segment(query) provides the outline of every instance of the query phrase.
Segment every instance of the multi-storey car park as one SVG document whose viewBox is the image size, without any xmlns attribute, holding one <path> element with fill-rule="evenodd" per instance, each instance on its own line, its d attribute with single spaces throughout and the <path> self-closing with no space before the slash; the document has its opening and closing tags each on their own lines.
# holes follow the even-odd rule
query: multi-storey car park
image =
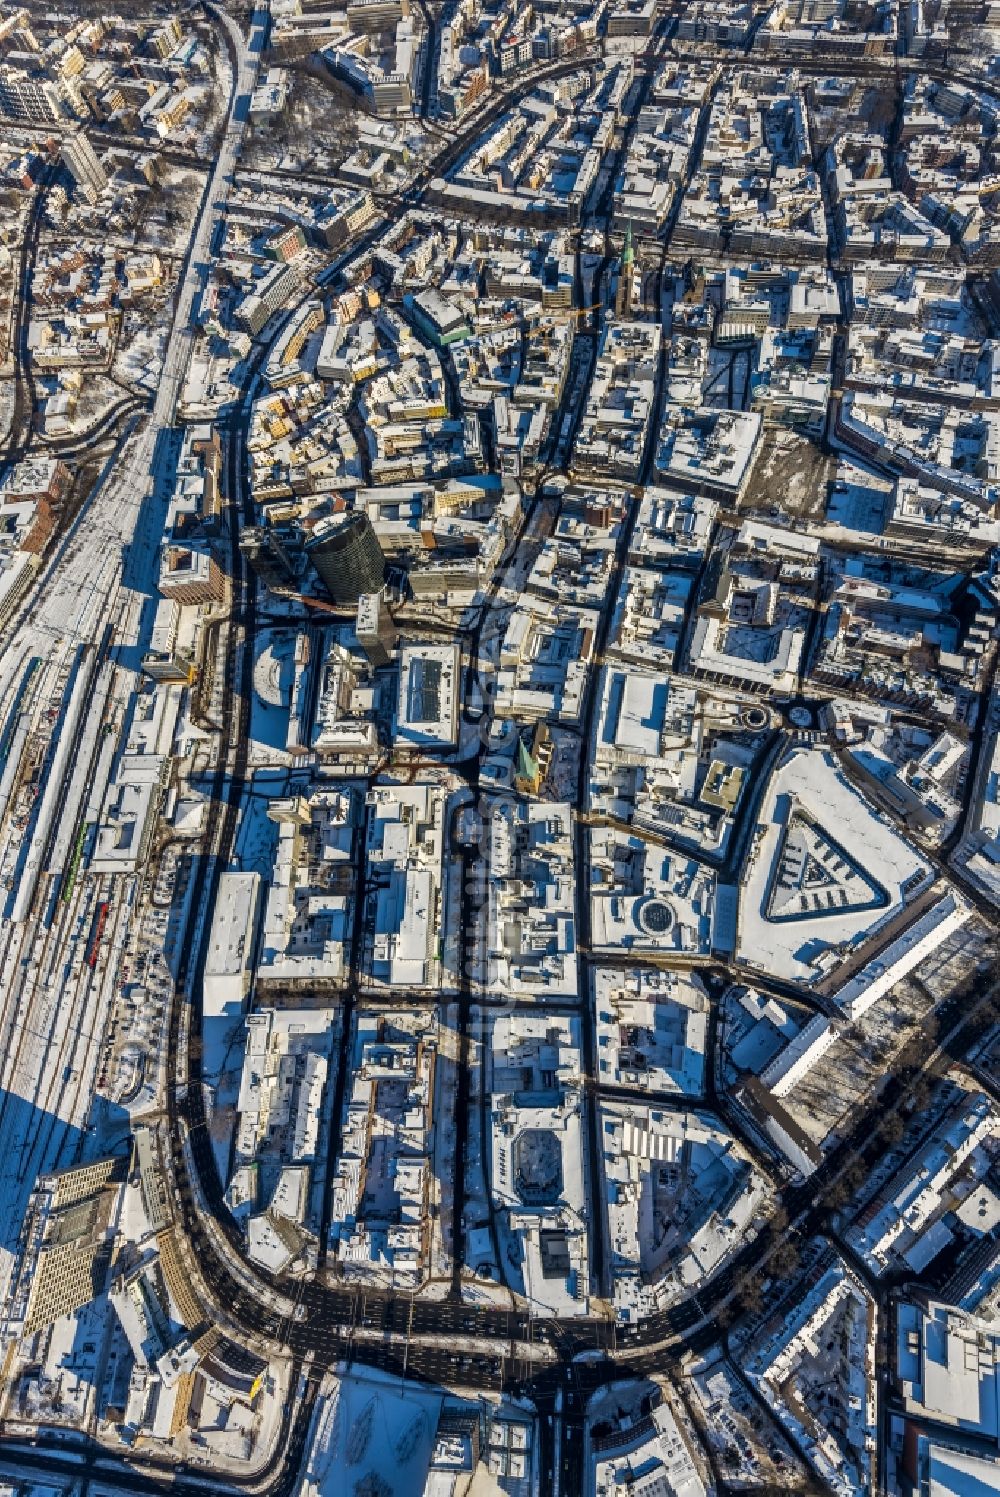
<svg viewBox="0 0 1000 1497">
<path fill-rule="evenodd" d="M 137 1492 L 448 1492 L 775 1491 L 891 1494 L 999 1483 L 992 1403 L 1000 1258 L 996 1080 L 998 478 L 995 20 L 991 8 L 789 3 L 521 7 L 502 1 L 271 4 L 67 18 L 0 6 L 0 184 L 10 223 L 0 285 L 0 1459 L 13 1483 Z"/>
</svg>

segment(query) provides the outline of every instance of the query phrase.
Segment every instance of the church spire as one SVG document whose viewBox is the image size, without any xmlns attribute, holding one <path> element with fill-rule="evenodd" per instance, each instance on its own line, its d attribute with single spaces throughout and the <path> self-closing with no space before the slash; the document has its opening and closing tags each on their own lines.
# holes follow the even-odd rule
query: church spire
<svg viewBox="0 0 1000 1497">
<path fill-rule="evenodd" d="M 634 252 L 632 240 L 632 226 L 629 220 L 626 231 L 616 294 L 615 310 L 618 317 L 630 317 L 632 313 L 634 270 Z"/>
</svg>

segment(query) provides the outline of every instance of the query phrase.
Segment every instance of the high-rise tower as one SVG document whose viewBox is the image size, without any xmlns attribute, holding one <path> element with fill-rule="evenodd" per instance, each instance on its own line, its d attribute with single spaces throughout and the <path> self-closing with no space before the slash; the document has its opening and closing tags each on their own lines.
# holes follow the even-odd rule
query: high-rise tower
<svg viewBox="0 0 1000 1497">
<path fill-rule="evenodd" d="M 388 664 L 397 641 L 397 630 L 382 593 L 363 594 L 359 599 L 356 626 L 356 635 L 372 666 L 379 668 Z"/>
<path fill-rule="evenodd" d="M 71 175 L 78 190 L 91 204 L 95 203 L 108 184 L 107 175 L 94 149 L 82 131 L 76 131 L 63 141 L 60 153 L 63 164 Z"/>
<path fill-rule="evenodd" d="M 319 521 L 306 545 L 306 552 L 332 600 L 339 605 L 356 605 L 361 595 L 381 591 L 384 579 L 385 558 L 369 518 L 362 510 Z"/>
<path fill-rule="evenodd" d="M 273 590 L 297 585 L 297 574 L 295 566 L 281 538 L 270 526 L 248 526 L 241 530 L 239 540 L 240 551 L 265 586 Z"/>
</svg>

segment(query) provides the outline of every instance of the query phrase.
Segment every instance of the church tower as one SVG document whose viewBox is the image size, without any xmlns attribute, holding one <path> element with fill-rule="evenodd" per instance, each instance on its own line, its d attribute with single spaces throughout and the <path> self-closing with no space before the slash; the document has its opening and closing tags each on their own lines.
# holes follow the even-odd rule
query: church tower
<svg viewBox="0 0 1000 1497">
<path fill-rule="evenodd" d="M 631 317 L 632 308 L 634 273 L 634 252 L 633 248 L 631 222 L 629 222 L 626 232 L 616 295 L 616 315 L 621 318 Z"/>
</svg>

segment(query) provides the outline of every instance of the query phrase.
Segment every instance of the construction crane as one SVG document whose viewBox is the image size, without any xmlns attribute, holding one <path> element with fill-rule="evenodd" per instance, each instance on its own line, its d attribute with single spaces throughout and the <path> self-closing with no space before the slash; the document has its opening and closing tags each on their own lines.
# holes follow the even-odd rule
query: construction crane
<svg viewBox="0 0 1000 1497">
<path fill-rule="evenodd" d="M 346 607 L 319 598 L 315 596 L 283 591 L 280 596 L 285 599 L 335 615 L 346 621 L 353 620 L 356 615 L 356 608 L 344 608 Z"/>
<path fill-rule="evenodd" d="M 600 308 L 604 303 L 594 303 L 589 306 L 580 308 L 551 308 L 544 316 L 540 312 L 529 316 L 526 320 L 530 326 L 537 326 L 546 323 L 555 323 L 562 320 L 571 320 L 577 318 Z"/>
<path fill-rule="evenodd" d="M 561 309 L 562 317 L 551 315 L 546 318 L 529 315 L 524 320 L 529 331 L 545 325 L 552 325 L 561 320 L 575 320 L 600 308 L 604 304 L 596 303 L 588 307 L 576 309 Z M 475 330 L 477 337 L 495 332 L 506 331 L 518 323 L 520 313 L 514 309 L 500 315 L 498 320 L 478 325 Z"/>
</svg>

